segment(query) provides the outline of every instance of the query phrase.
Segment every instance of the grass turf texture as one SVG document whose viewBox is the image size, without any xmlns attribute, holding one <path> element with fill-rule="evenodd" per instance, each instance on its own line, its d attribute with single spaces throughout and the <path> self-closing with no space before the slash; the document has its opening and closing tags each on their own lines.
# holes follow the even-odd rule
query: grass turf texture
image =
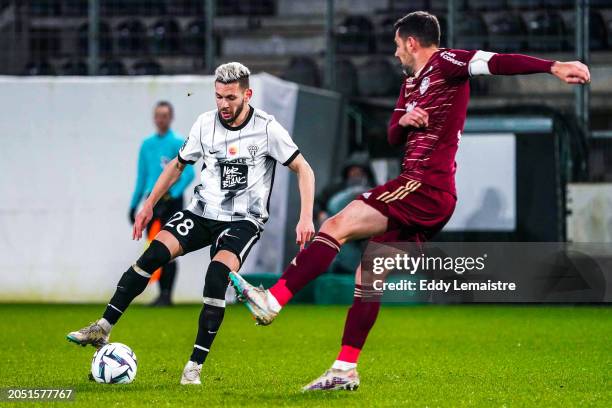
<svg viewBox="0 0 612 408">
<path fill-rule="evenodd" d="M 98 317 L 104 308 L 99 305 L 5 305 L 0 305 L 0 387 L 71 387 L 76 389 L 76 406 L 101 407 L 162 406 L 383 406 L 440 407 L 479 406 L 485 407 L 546 406 L 572 407 L 585 406 L 612 407 L 612 308 L 599 307 L 487 306 L 384 306 L 360 360 L 361 387 L 357 392 L 301 393 L 299 388 L 328 369 L 338 350 L 347 307 L 325 306 L 289 306 L 271 327 L 256 327 L 243 306 L 228 307 L 225 320 L 202 372 L 203 385 L 186 387 L 178 384 L 183 366 L 191 353 L 200 306 L 181 306 L 162 310 L 133 305 L 114 330 L 111 339 L 131 346 L 138 357 L 138 373 L 134 383 L 127 385 L 107 385 L 88 382 L 87 375 L 94 350 L 69 343 L 64 337 L 67 332 L 81 327 Z M 45 406 L 67 403 L 38 403 Z"/>
</svg>

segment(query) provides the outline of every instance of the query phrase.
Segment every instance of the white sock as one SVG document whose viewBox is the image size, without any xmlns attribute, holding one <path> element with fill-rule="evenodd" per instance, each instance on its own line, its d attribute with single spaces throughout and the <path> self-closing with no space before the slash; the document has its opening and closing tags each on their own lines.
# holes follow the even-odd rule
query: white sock
<svg viewBox="0 0 612 408">
<path fill-rule="evenodd" d="M 110 333 L 111 329 L 112 329 L 113 325 L 108 322 L 105 318 L 102 318 L 97 321 L 97 324 L 103 328 L 107 334 Z"/>
<path fill-rule="evenodd" d="M 272 294 L 269 290 L 267 291 L 268 297 L 268 302 L 270 307 L 275 313 L 279 313 L 282 308 L 282 307 L 275 297 Z"/>
<path fill-rule="evenodd" d="M 335 369 L 345 371 L 356 368 L 357 367 L 357 363 L 352 363 L 339 360 L 335 360 L 335 361 L 332 366 L 332 369 Z"/>
</svg>

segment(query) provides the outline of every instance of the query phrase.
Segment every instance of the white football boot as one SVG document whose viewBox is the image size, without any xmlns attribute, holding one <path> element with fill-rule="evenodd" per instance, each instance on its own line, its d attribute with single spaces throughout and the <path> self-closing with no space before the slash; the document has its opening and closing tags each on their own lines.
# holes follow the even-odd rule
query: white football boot
<svg viewBox="0 0 612 408">
<path fill-rule="evenodd" d="M 239 300 L 245 303 L 245 304 L 259 325 L 265 326 L 271 324 L 278 314 L 278 305 L 275 311 L 271 303 L 277 303 L 268 290 L 256 287 L 250 284 L 237 273 L 232 271 L 229 276 L 230 280 L 236 291 Z"/>
<path fill-rule="evenodd" d="M 359 376 L 356 369 L 354 368 L 347 370 L 332 369 L 328 370 L 321 376 L 302 388 L 302 391 L 316 391 L 339 390 L 345 390 L 354 391 L 359 387 L 360 381 Z"/>
<path fill-rule="evenodd" d="M 184 368 L 180 382 L 181 385 L 187 385 L 192 384 L 197 385 L 201 384 L 200 377 L 202 366 L 202 364 L 198 364 L 192 361 L 188 361 Z"/>
<path fill-rule="evenodd" d="M 99 320 L 77 331 L 70 332 L 66 337 L 70 341 L 83 346 L 90 344 L 98 349 L 108 343 L 110 332 L 110 326 L 106 328 L 102 326 L 105 325 Z"/>
</svg>

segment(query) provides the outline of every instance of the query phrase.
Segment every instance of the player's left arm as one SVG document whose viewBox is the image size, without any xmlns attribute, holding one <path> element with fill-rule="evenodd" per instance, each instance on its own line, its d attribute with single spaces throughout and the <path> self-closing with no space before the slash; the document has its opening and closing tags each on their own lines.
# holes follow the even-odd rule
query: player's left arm
<svg viewBox="0 0 612 408">
<path fill-rule="evenodd" d="M 520 75 L 540 73 L 549 73 L 569 84 L 584 84 L 590 82 L 590 75 L 589 68 L 584 64 L 578 61 L 565 62 L 548 60 L 521 54 L 507 54 L 476 50 L 471 51 L 455 49 L 441 51 L 439 65 L 443 76 L 448 79 L 459 80 L 467 80 L 470 76 L 487 75 Z"/>
<path fill-rule="evenodd" d="M 311 167 L 302 155 L 298 154 L 288 165 L 288 168 L 292 170 L 297 175 L 300 194 L 301 208 L 299 221 L 296 227 L 296 243 L 300 246 L 300 250 L 304 248 L 305 243 L 309 242 L 313 238 L 315 233 L 313 221 L 313 211 L 315 187 L 315 178 L 314 173 Z"/>
<path fill-rule="evenodd" d="M 270 156 L 278 162 L 288 167 L 297 174 L 301 201 L 300 219 L 296 227 L 296 242 L 302 249 L 306 243 L 312 239 L 314 235 L 313 212 L 315 185 L 315 179 L 313 171 L 286 130 L 274 118 L 267 123 L 266 127 L 268 154 Z"/>
<path fill-rule="evenodd" d="M 470 76 L 479 75 L 519 75 L 539 73 L 549 73 L 569 84 L 585 84 L 590 82 L 590 75 L 589 68 L 583 63 L 578 61 L 564 62 L 547 60 L 521 54 L 510 54 L 494 53 L 482 51 L 477 51 L 470 60 L 468 68 Z"/>
</svg>

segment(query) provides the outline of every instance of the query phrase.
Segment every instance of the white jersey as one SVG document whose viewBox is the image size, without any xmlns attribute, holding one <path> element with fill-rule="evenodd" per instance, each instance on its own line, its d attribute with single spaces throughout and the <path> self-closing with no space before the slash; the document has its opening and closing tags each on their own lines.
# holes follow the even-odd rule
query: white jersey
<svg viewBox="0 0 612 408">
<path fill-rule="evenodd" d="M 187 209 L 197 215 L 214 220 L 225 221 L 250 220 L 262 229 L 269 216 L 268 209 L 273 185 L 276 162 L 288 165 L 299 154 L 299 150 L 286 130 L 270 115 L 261 110 L 249 107 L 250 111 L 246 120 L 240 126 L 232 127 L 221 121 L 217 110 L 206 112 L 198 117 L 178 154 L 178 160 L 185 164 L 192 164 L 203 157 L 203 166 L 201 172 L 201 184 L 195 188 L 193 198 Z"/>
</svg>

